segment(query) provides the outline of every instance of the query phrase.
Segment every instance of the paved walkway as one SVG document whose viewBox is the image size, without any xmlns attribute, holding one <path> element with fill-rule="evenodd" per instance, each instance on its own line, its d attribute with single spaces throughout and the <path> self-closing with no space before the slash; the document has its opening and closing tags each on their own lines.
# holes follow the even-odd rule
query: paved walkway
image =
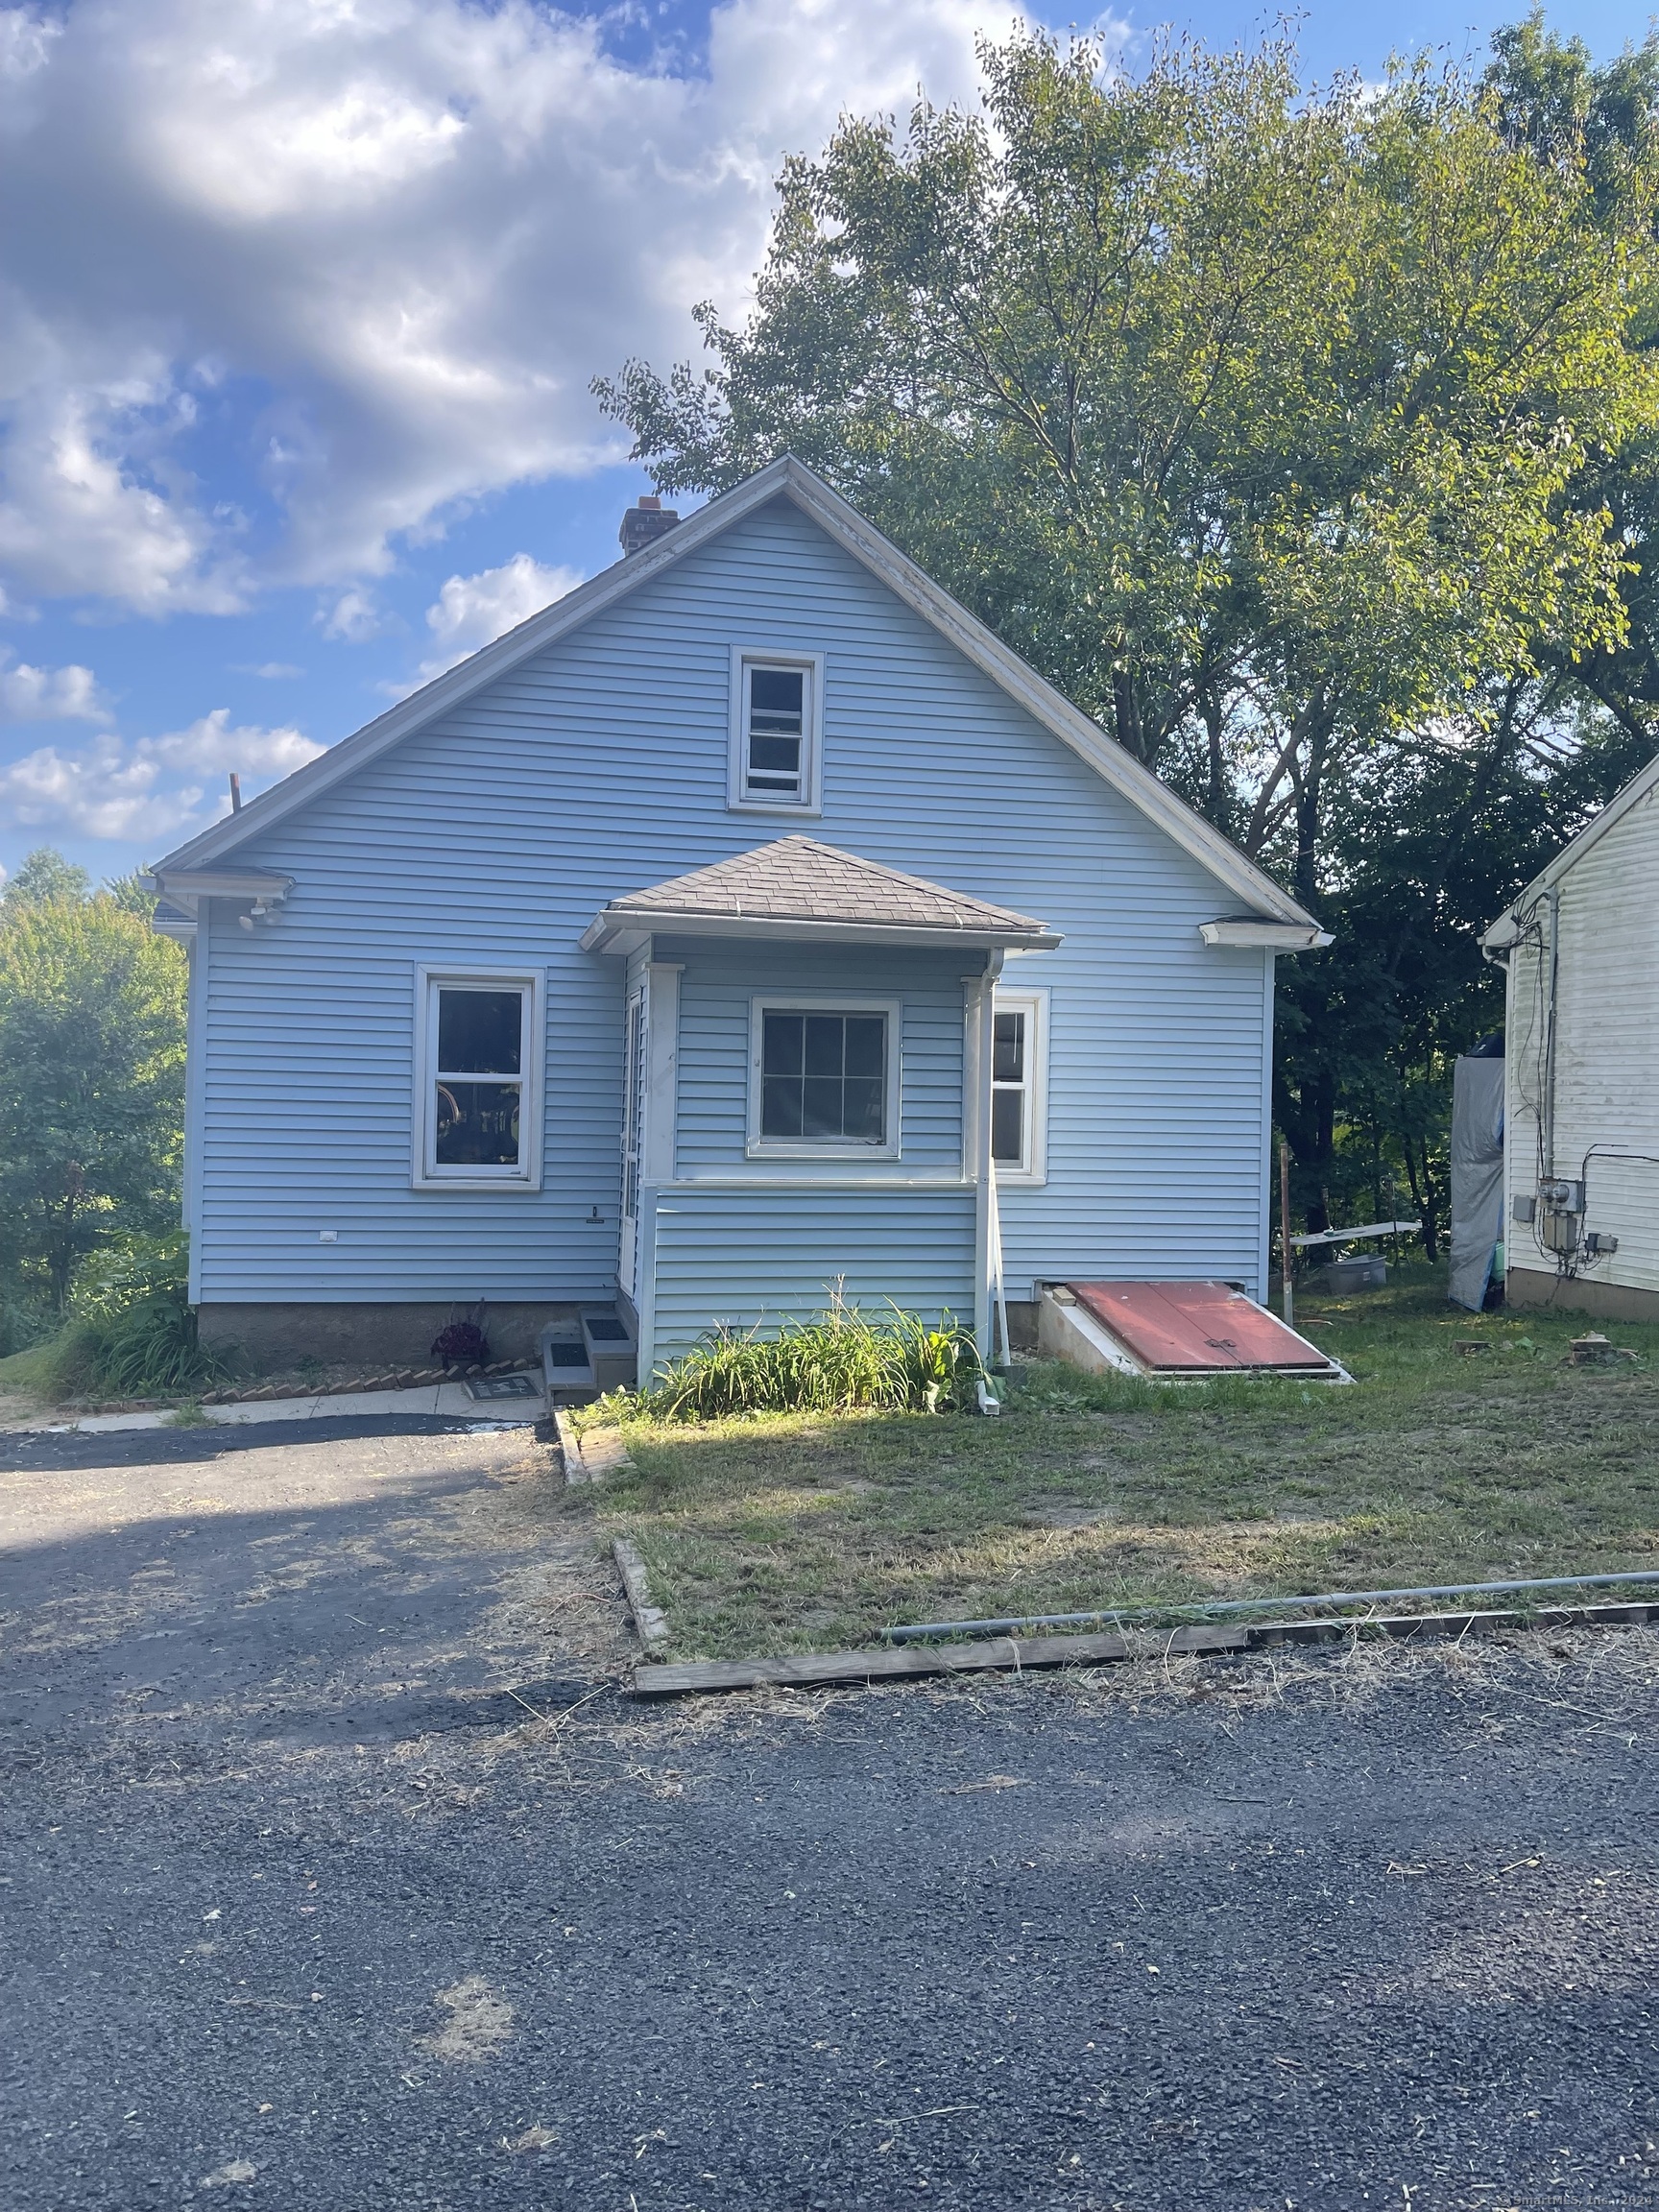
<svg viewBox="0 0 1659 2212">
<path fill-rule="evenodd" d="M 261 1425 L 352 1418 L 371 1421 L 398 1421 L 409 1417 L 479 1420 L 527 1426 L 546 1417 L 546 1399 L 539 1388 L 533 1396 L 475 1399 L 463 1382 L 451 1382 L 406 1389 L 328 1394 L 204 1406 L 201 1410 L 202 1424 Z M 28 1432 L 111 1434 L 178 1428 L 177 1416 L 170 1410 L 81 1414 L 43 1414 L 9 1423 L 4 1432 Z"/>
</svg>

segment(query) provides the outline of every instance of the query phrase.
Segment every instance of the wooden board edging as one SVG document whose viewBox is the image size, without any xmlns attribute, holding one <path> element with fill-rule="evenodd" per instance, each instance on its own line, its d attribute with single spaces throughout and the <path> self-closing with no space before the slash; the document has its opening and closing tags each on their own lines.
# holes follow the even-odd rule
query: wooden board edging
<svg viewBox="0 0 1659 2212">
<path fill-rule="evenodd" d="M 798 1654 L 751 1660 L 657 1664 L 636 1668 L 634 1687 L 636 1695 L 657 1696 L 773 1685 L 791 1686 L 884 1681 L 996 1670 L 1019 1670 L 1074 1664 L 1097 1664 L 1128 1658 L 1131 1648 L 1123 1637 L 1113 1635 L 1084 1635 L 1027 1639 L 998 1638 L 969 1643 Z"/>
<path fill-rule="evenodd" d="M 1532 1615 L 1515 1611 L 1475 1611 L 1383 1618 L 1324 1618 L 1237 1626 L 1200 1626 L 1142 1632 L 1133 1639 L 1117 1634 L 1075 1634 L 1028 1639 L 998 1638 L 960 1643 L 800 1654 L 749 1660 L 646 1664 L 636 1668 L 633 1687 L 636 1696 L 655 1697 L 757 1688 L 827 1686 L 934 1677 L 988 1671 L 1022 1671 L 1074 1666 L 1096 1666 L 1172 1653 L 1194 1655 L 1250 1652 L 1290 1643 L 1327 1643 L 1362 1634 L 1401 1641 L 1423 1636 L 1449 1638 L 1508 1630 L 1659 1624 L 1659 1603 L 1613 1603 L 1576 1607 L 1550 1607 Z"/>
</svg>

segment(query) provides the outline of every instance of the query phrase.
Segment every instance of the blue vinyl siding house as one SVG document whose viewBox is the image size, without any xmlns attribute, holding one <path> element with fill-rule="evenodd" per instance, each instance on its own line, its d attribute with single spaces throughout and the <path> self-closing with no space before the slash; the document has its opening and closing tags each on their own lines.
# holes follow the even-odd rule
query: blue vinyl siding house
<svg viewBox="0 0 1659 2212">
<path fill-rule="evenodd" d="M 497 1347 L 531 1348 L 541 1326 L 593 1303 L 618 1306 L 649 1369 L 719 1322 L 767 1326 L 845 1296 L 969 1317 L 989 1348 L 995 1286 L 1017 1308 L 1050 1279 L 1222 1278 L 1263 1291 L 1274 955 L 1322 942 L 1312 919 L 793 460 L 781 461 L 654 540 L 155 866 L 163 926 L 192 945 L 186 1212 L 204 1333 L 274 1359 L 299 1352 L 417 1360 L 451 1307 L 488 1300 Z"/>
</svg>

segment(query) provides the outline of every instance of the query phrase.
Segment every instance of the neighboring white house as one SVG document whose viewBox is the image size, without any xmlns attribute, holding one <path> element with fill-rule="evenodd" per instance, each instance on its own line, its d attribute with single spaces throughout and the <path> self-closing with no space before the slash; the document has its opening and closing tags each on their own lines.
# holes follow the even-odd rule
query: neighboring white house
<svg viewBox="0 0 1659 2212">
<path fill-rule="evenodd" d="M 1484 948 L 1507 967 L 1505 1179 L 1506 1296 L 1515 1305 L 1551 1304 L 1627 1320 L 1659 1317 L 1659 761 L 1657 757 L 1537 877 L 1485 934 Z"/>
</svg>

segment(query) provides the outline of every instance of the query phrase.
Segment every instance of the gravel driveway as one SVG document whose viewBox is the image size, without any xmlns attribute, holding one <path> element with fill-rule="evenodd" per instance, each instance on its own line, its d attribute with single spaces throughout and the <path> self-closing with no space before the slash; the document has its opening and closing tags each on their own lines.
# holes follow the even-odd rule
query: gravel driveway
<svg viewBox="0 0 1659 2212">
<path fill-rule="evenodd" d="M 1458 1651 L 1375 1650 L 639 1710 L 616 1691 L 627 1650 L 614 1581 L 528 1434 L 307 1425 L 306 1431 L 0 1438 L 4 1999 L 0 2201 L 24 2212 L 265 2203 L 292 2212 L 433 2207 L 627 2212 L 921 2205 L 1001 2212 L 1286 2212 L 1659 2206 L 1659 1853 L 1653 1748 L 1659 1638 L 1644 1629 Z"/>
</svg>

